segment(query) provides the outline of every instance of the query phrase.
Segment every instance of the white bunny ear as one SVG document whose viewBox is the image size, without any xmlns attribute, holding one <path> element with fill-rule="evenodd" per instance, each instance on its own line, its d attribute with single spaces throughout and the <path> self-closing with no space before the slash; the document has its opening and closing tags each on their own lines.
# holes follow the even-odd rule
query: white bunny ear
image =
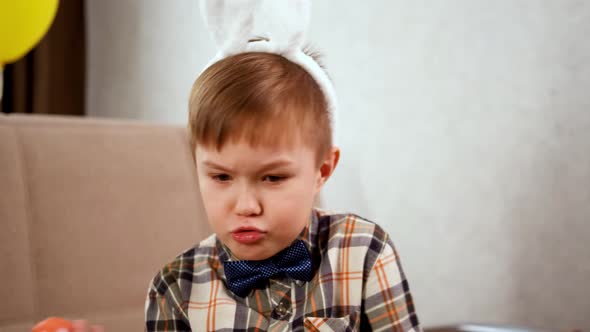
<svg viewBox="0 0 590 332">
<path fill-rule="evenodd" d="M 274 53 L 287 53 L 301 48 L 304 42 L 310 15 L 310 0 L 201 0 L 201 9 L 204 20 L 218 47 L 222 57 L 244 52 L 255 51 L 264 51 Z"/>
<path fill-rule="evenodd" d="M 279 54 L 302 67 L 311 75 L 321 88 L 326 98 L 331 119 L 333 137 L 335 142 L 336 133 L 337 102 L 335 92 L 331 81 L 320 65 L 309 56 L 304 53 L 302 49 L 310 17 L 311 0 L 201 0 L 201 11 L 206 25 L 219 49 L 218 53 L 205 68 L 224 58 L 235 54 L 247 52 L 262 52 Z"/>
</svg>

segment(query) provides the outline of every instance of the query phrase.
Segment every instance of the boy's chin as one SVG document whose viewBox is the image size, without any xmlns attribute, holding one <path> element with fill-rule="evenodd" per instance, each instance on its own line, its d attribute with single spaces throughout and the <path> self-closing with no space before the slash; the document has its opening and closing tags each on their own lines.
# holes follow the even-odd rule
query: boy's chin
<svg viewBox="0 0 590 332">
<path fill-rule="evenodd" d="M 240 260 L 263 260 L 271 257 L 275 255 L 278 251 L 274 252 L 264 248 L 250 245 L 246 246 L 238 244 L 236 245 L 234 244 L 230 249 L 233 255 L 236 258 Z"/>
</svg>

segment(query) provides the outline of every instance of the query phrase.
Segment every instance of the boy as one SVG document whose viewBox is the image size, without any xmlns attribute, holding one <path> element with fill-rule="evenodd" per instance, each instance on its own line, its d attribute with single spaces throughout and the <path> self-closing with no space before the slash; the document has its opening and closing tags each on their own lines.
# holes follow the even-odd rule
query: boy
<svg viewBox="0 0 590 332">
<path fill-rule="evenodd" d="M 298 65 L 277 54 L 252 52 L 233 55 L 213 64 L 195 81 L 190 100 L 190 133 L 204 206 L 214 234 L 178 257 L 159 272 L 150 287 L 146 307 L 146 327 L 148 331 L 295 331 L 306 329 L 321 331 L 420 330 L 411 296 L 395 250 L 387 234 L 378 226 L 357 216 L 348 214 L 332 214 L 312 208 L 316 196 L 337 165 L 340 151 L 332 146 L 331 125 L 324 95 L 315 80 Z"/>
<path fill-rule="evenodd" d="M 303 36 L 309 16 L 309 0 L 277 1 L 273 0 L 233 1 L 212 0 L 201 2 L 206 21 L 221 49 L 216 59 L 197 79 L 192 88 L 189 104 L 189 124 L 191 144 L 205 210 L 214 234 L 180 255 L 157 274 L 150 285 L 146 302 L 146 331 L 420 331 L 409 288 L 390 237 L 379 226 L 356 215 L 329 213 L 312 207 L 317 195 L 337 166 L 340 154 L 332 140 L 336 102 L 332 84 L 315 59 L 302 50 Z"/>
</svg>

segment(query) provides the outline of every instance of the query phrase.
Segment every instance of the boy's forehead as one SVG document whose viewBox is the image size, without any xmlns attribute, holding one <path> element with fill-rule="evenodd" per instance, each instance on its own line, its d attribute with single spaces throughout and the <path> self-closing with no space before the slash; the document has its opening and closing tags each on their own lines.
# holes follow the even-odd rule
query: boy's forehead
<svg viewBox="0 0 590 332">
<path fill-rule="evenodd" d="M 278 158 L 288 158 L 292 156 L 298 156 L 305 153 L 308 149 L 312 153 L 312 149 L 302 142 L 302 140 L 294 140 L 290 142 L 280 142 L 276 141 L 272 142 L 258 142 L 255 144 L 246 140 L 230 140 L 218 147 L 209 145 L 197 144 L 196 149 L 196 154 L 204 156 L 220 158 L 234 158 L 239 157 L 244 158 L 252 156 L 258 157 L 263 156 Z"/>
<path fill-rule="evenodd" d="M 210 124 L 209 129 L 195 141 L 195 158 L 200 159 L 198 154 L 205 154 L 211 158 L 234 160 L 254 155 L 258 158 L 265 158 L 277 155 L 292 155 L 303 159 L 303 155 L 312 154 L 315 160 L 322 143 L 319 138 L 317 125 L 311 116 L 303 116 L 297 113 L 306 113 L 298 109 L 277 107 L 271 116 L 266 117 L 251 110 L 229 120 L 218 126 L 215 122 Z"/>
<path fill-rule="evenodd" d="M 315 166 L 315 150 L 300 141 L 292 144 L 261 144 L 253 145 L 247 141 L 228 141 L 219 149 L 213 146 L 206 146 L 197 144 L 195 155 L 197 164 L 201 166 L 234 170 L 239 168 L 244 171 L 252 170 L 253 171 L 274 167 L 294 167 L 298 169 L 307 165 Z"/>
</svg>

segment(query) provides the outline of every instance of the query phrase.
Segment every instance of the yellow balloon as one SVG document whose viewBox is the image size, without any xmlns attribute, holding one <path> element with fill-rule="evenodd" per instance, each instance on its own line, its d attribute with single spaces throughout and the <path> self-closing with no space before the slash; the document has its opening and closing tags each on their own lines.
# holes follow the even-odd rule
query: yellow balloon
<svg viewBox="0 0 590 332">
<path fill-rule="evenodd" d="M 58 5 L 58 0 L 0 0 L 0 69 L 6 64 L 16 61 L 28 52 L 38 43 L 48 30 L 56 14 Z"/>
</svg>

